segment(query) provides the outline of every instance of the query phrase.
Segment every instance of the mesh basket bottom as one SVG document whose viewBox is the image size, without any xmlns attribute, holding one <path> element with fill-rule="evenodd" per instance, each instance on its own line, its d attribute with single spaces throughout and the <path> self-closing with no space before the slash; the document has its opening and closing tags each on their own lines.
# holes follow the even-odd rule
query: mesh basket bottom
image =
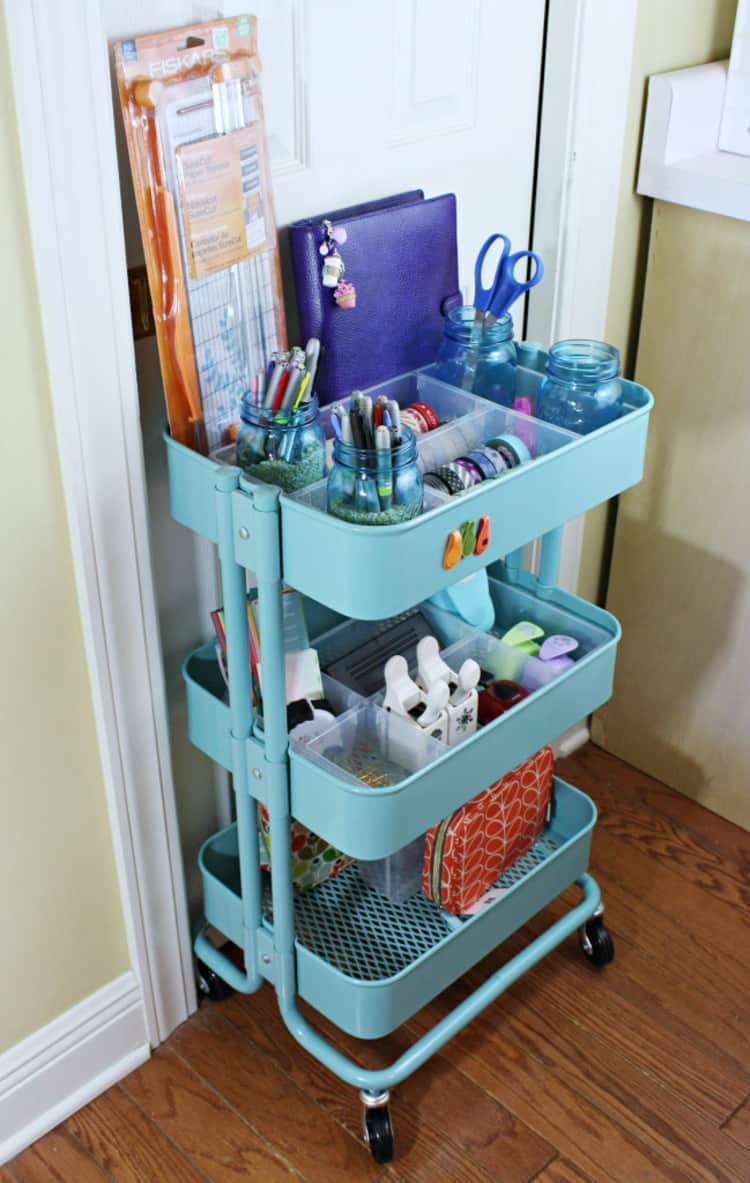
<svg viewBox="0 0 750 1183">
<path fill-rule="evenodd" d="M 399 974 L 450 936 L 455 931 L 439 908 L 420 894 L 402 904 L 395 904 L 365 883 L 360 877 L 355 866 L 351 866 L 315 889 L 301 893 L 295 897 L 295 921 L 297 942 L 348 977 L 362 981 L 382 981 Z M 526 854 L 503 873 L 493 886 L 506 890 L 516 885 L 557 851 L 557 843 L 548 835 L 542 837 Z M 467 918 L 461 926 L 472 922 Z"/>
</svg>

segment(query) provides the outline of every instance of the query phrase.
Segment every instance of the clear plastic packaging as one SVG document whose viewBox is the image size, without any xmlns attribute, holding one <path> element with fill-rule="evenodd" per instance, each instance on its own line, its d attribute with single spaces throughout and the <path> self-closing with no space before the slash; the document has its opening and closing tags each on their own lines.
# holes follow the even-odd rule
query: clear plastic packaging
<svg viewBox="0 0 750 1183">
<path fill-rule="evenodd" d="M 154 313 L 170 431 L 174 440 L 209 453 L 228 441 L 253 373 L 264 370 L 273 351 L 285 347 L 286 335 L 268 153 L 265 140 L 255 16 L 239 16 L 118 42 L 115 47 L 116 71 Z"/>
</svg>

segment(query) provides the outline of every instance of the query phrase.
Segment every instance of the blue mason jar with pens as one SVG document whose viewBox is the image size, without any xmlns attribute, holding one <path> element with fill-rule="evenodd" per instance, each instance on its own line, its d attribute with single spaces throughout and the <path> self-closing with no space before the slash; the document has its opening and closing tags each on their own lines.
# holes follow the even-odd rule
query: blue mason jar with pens
<svg viewBox="0 0 750 1183">
<path fill-rule="evenodd" d="M 319 421 L 319 405 L 313 389 L 320 349 L 317 339 L 311 339 L 304 351 L 296 346 L 290 353 L 275 353 L 267 373 L 256 374 L 241 404 L 241 418 L 236 441 L 236 459 L 246 476 L 277 486 L 290 493 L 322 479 L 325 474 L 325 436 Z"/>
<path fill-rule="evenodd" d="M 446 317 L 444 333 L 433 372 L 435 377 L 497 403 L 512 406 L 515 393 L 517 355 L 510 309 L 517 299 L 539 283 L 544 273 L 543 262 L 537 253 L 523 250 L 511 253 L 510 238 L 497 232 L 486 239 L 476 259 L 474 305 L 451 310 Z M 490 284 L 486 288 L 482 282 L 482 272 L 488 252 L 496 241 L 502 241 L 502 252 Z M 531 266 L 531 274 L 527 280 L 518 279 L 515 272 L 520 266 Z"/>
<path fill-rule="evenodd" d="M 401 424 L 399 404 L 381 396 L 374 404 L 371 398 L 355 392 L 348 406 L 342 405 L 333 408 L 331 419 L 334 431 L 333 462 L 327 485 L 327 505 L 329 513 L 352 523 L 364 525 L 393 525 L 410 519 L 421 513 L 423 497 L 423 477 L 417 461 L 416 437 L 409 428 Z"/>
</svg>

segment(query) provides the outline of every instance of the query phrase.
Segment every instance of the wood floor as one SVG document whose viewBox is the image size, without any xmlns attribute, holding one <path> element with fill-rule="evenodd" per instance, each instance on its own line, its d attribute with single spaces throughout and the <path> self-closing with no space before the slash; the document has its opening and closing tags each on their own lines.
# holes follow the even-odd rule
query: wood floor
<svg viewBox="0 0 750 1183">
<path fill-rule="evenodd" d="M 748 1183 L 750 1179 L 750 1032 L 748 1022 L 750 971 L 750 835 L 590 746 L 558 767 L 562 775 L 591 793 L 600 810 L 591 866 L 600 881 L 617 952 L 614 965 L 599 971 L 584 962 L 573 940 L 550 956 L 392 1095 L 397 1157 L 389 1168 L 376 1167 L 361 1142 L 357 1096 L 295 1046 L 283 1027 L 268 985 L 257 996 L 204 1005 L 144 1066 L 0 1170 L 0 1183 L 233 1183 L 242 1179 L 270 1183 L 295 1177 L 313 1183 L 388 1180 L 398 1183 L 675 1183 Z M 385 1063 L 563 907 L 560 902 L 392 1037 L 365 1053 L 368 1064 Z M 337 1033 L 340 1047 L 354 1043 Z"/>
</svg>

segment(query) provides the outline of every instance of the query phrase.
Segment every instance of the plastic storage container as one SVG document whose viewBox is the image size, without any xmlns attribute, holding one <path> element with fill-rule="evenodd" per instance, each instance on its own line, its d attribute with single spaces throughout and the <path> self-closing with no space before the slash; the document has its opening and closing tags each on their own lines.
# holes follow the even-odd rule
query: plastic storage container
<svg viewBox="0 0 750 1183">
<path fill-rule="evenodd" d="M 546 365 L 545 377 L 539 392 L 536 411 L 539 418 L 580 434 L 587 434 L 612 422 L 620 417 L 623 407 L 623 388 L 619 379 L 620 371 L 619 351 L 614 347 L 603 342 L 583 340 L 563 340 L 551 346 Z"/>
<path fill-rule="evenodd" d="M 316 395 L 300 407 L 286 423 L 268 409 L 252 405 L 246 396 L 242 403 L 241 421 L 236 444 L 236 461 L 247 477 L 275 485 L 287 492 L 298 490 L 314 483 L 322 478 L 325 472 L 325 436 L 319 420 L 319 409 Z"/>
<path fill-rule="evenodd" d="M 516 371 L 518 356 L 513 335 L 512 315 L 508 312 L 491 326 L 483 327 L 475 322 L 475 308 L 467 306 L 449 311 L 446 318 L 444 333 L 433 372 L 441 380 L 506 406 L 512 406 L 516 388 Z"/>
<path fill-rule="evenodd" d="M 421 889 L 425 839 L 425 835 L 421 835 L 387 858 L 373 861 L 360 861 L 358 865 L 360 874 L 369 885 L 393 902 L 402 903 L 418 894 Z"/>
</svg>

